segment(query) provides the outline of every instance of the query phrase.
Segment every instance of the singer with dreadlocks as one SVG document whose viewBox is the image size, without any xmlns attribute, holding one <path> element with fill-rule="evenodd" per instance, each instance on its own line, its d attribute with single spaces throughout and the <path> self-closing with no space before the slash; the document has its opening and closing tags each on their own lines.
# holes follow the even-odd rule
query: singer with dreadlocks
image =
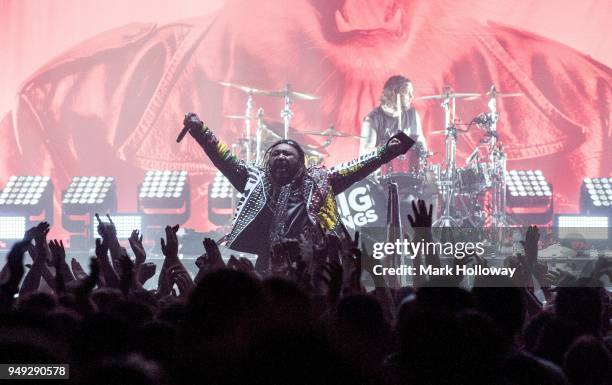
<svg viewBox="0 0 612 385">
<path fill-rule="evenodd" d="M 325 232 L 335 232 L 340 221 L 334 197 L 394 158 L 407 152 L 414 143 L 412 139 L 402 132 L 390 138 L 385 144 L 351 162 L 328 169 L 321 166 L 306 168 L 304 153 L 298 142 L 286 139 L 277 141 L 267 150 L 263 165 L 248 164 L 237 159 L 229 150 L 193 112 L 185 115 L 184 127 L 199 144 L 213 163 L 242 195 L 236 209 L 232 229 L 225 238 L 228 248 L 259 255 L 256 266 L 259 271 L 267 270 L 271 247 L 287 238 L 305 238 L 311 242 L 315 241 L 320 228 Z"/>
</svg>

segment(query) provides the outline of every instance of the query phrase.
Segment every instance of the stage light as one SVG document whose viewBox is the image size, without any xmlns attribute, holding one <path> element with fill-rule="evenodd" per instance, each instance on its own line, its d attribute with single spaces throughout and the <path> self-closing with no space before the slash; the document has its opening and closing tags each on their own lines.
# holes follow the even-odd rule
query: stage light
<svg viewBox="0 0 612 385">
<path fill-rule="evenodd" d="M 242 196 L 231 184 L 229 180 L 220 172 L 218 171 L 213 180 L 208 187 L 208 217 L 211 222 L 218 225 L 226 225 L 230 223 L 233 213 L 236 200 L 241 198 Z"/>
<path fill-rule="evenodd" d="M 512 217 L 519 222 L 534 224 L 544 224 L 550 222 L 553 212 L 553 190 L 552 186 L 545 177 L 541 170 L 509 170 L 506 175 L 506 193 L 507 201 L 506 205 Z"/>
<path fill-rule="evenodd" d="M 187 177 L 187 171 L 151 170 L 146 173 L 144 181 L 140 186 L 139 193 L 139 200 L 144 208 L 179 208 L 183 206 L 189 185 Z"/>
<path fill-rule="evenodd" d="M 118 239 L 128 239 L 133 231 L 133 230 L 137 230 L 142 233 L 144 228 L 143 224 L 143 216 L 139 214 L 128 214 L 123 213 L 119 214 L 109 214 L 115 226 Z M 91 221 L 91 227 L 90 232 L 94 238 L 98 237 L 97 229 L 98 225 L 97 219 L 94 216 Z M 100 220 L 105 223 L 109 222 L 107 215 L 100 215 Z"/>
<path fill-rule="evenodd" d="M 22 216 L 0 216 L 0 240 L 18 240 L 23 238 L 26 230 L 26 217 Z"/>
<path fill-rule="evenodd" d="M 601 243 L 608 243 L 610 240 L 609 225 L 610 219 L 606 216 L 599 216 L 562 214 L 564 215 L 555 215 L 555 235 L 558 240 L 580 240 Z"/>
<path fill-rule="evenodd" d="M 612 178 L 585 178 L 582 183 L 580 197 L 580 209 L 582 213 L 595 214 L 601 214 L 609 216 L 612 212 Z"/>
<path fill-rule="evenodd" d="M 506 181 L 508 192 L 508 197 L 509 201 L 513 200 L 521 202 L 526 198 L 531 199 L 535 198 L 537 199 L 541 198 L 543 201 L 547 201 L 552 195 L 552 188 L 550 184 L 546 179 L 540 170 L 509 170 Z"/>
<path fill-rule="evenodd" d="M 43 201 L 43 196 L 50 186 L 50 178 L 45 176 L 11 176 L 5 187 L 0 194 L 0 205 L 7 207 L 12 206 L 18 209 L 24 208 L 30 210 L 40 211 L 39 207 Z"/>
<path fill-rule="evenodd" d="M 83 235 L 82 239 L 89 239 L 84 233 L 89 230 L 87 225 L 95 213 L 103 214 L 116 211 L 117 207 L 116 187 L 114 178 L 107 176 L 77 176 L 72 178 L 71 182 L 67 188 L 62 193 L 62 223 L 64 228 L 72 233 L 79 233 Z"/>
<path fill-rule="evenodd" d="M 62 204 L 64 213 L 78 215 L 99 212 L 105 212 L 116 209 L 116 190 L 114 178 L 106 176 L 78 176 L 73 178 L 67 189 L 63 192 L 62 199 Z"/>
<path fill-rule="evenodd" d="M 147 225 L 151 225 L 164 226 L 168 224 L 182 224 L 190 217 L 190 185 L 187 171 L 181 170 L 150 170 L 146 172 L 144 180 L 139 187 L 138 200 L 138 211 L 146 214 L 147 220 Z"/>
<path fill-rule="evenodd" d="M 48 176 L 11 176 L 6 184 L 0 193 L 0 215 L 7 217 L 22 216 L 26 218 L 26 226 L 33 221 L 46 221 L 53 224 L 53 185 Z"/>
<path fill-rule="evenodd" d="M 210 198 L 215 199 L 220 199 L 231 198 L 233 194 L 234 189 L 230 182 L 221 172 L 217 172 L 213 181 L 210 187 Z"/>
</svg>

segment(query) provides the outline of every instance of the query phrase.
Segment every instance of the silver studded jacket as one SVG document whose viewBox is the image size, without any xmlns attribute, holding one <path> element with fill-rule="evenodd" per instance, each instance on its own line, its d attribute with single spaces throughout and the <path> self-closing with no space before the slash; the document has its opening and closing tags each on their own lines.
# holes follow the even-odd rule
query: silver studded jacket
<svg viewBox="0 0 612 385">
<path fill-rule="evenodd" d="M 213 163 L 242 195 L 235 212 L 232 229 L 225 239 L 229 248 L 239 251 L 257 253 L 257 240 L 250 236 L 253 230 L 250 226 L 260 214 L 271 197 L 272 191 L 272 180 L 264 168 L 253 164 L 248 164 L 232 155 L 228 147 L 217 139 L 210 129 L 204 128 L 200 133 L 194 136 L 204 151 Z M 303 183 L 303 194 L 309 219 L 313 224 L 317 224 L 326 231 L 331 231 L 338 225 L 339 217 L 335 199 L 335 195 L 342 192 L 392 159 L 382 146 L 375 150 L 352 161 L 335 166 L 330 169 L 320 166 L 308 167 Z"/>
</svg>

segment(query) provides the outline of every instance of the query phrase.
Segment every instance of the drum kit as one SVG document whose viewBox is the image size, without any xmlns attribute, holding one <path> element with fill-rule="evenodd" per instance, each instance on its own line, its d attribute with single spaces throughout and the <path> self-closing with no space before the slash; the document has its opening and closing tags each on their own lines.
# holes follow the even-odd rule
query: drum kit
<svg viewBox="0 0 612 385">
<path fill-rule="evenodd" d="M 263 161 L 266 149 L 273 143 L 281 139 L 293 139 L 300 143 L 305 153 L 307 165 L 311 166 L 321 163 L 328 154 L 326 149 L 336 137 L 360 138 L 360 137 L 338 131 L 332 126 L 322 132 L 301 132 L 290 126 L 293 113 L 291 107 L 294 100 L 310 101 L 319 100 L 318 96 L 292 90 L 290 83 L 280 90 L 265 90 L 228 82 L 219 82 L 223 86 L 233 88 L 241 91 L 247 95 L 246 106 L 244 114 L 230 115 L 223 115 L 227 119 L 244 121 L 244 136 L 234 145 L 233 152 L 243 153 L 247 162 L 255 161 L 258 165 Z M 264 109 L 260 107 L 254 114 L 254 96 L 261 96 L 282 98 L 284 102 L 280 115 L 282 122 L 264 119 Z M 320 145 L 312 136 L 327 137 L 326 141 Z M 255 121 L 255 137 L 252 136 L 252 125 Z"/>
<path fill-rule="evenodd" d="M 505 213 L 506 193 L 506 155 L 497 133 L 497 123 L 500 116 L 496 106 L 500 98 L 521 97 L 522 93 L 502 93 L 493 86 L 487 93 L 457 93 L 446 86 L 441 94 L 422 96 L 416 100 L 439 102 L 444 116 L 444 129 L 431 134 L 445 134 L 444 159 L 443 164 L 428 164 L 428 159 L 432 154 L 424 149 L 419 143 L 405 156 L 401 156 L 381 169 L 380 173 L 354 185 L 345 192 L 343 204 L 339 204 L 342 216 L 347 217 L 346 213 L 351 194 L 370 194 L 375 207 L 368 207 L 378 212 L 368 217 L 376 219 L 377 224 L 383 217 L 388 202 L 380 202 L 384 182 L 395 183 L 399 189 L 400 200 L 407 197 L 438 201 L 439 213 L 434 223 L 435 227 L 483 227 L 488 216 L 491 227 L 503 227 L 509 223 Z M 336 130 L 333 125 L 323 131 L 301 132 L 290 126 L 293 115 L 292 107 L 294 100 L 305 101 L 318 100 L 318 96 L 293 90 L 289 84 L 278 90 L 265 90 L 228 82 L 219 84 L 244 92 L 247 96 L 244 114 L 225 115 L 226 119 L 244 121 L 244 137 L 235 144 L 234 151 L 243 153 L 248 162 L 255 161 L 258 165 L 263 161 L 266 149 L 274 142 L 280 139 L 293 139 L 300 143 L 304 150 L 308 166 L 319 164 L 329 155 L 326 149 L 335 138 L 349 138 L 360 139 L 361 137 Z M 458 139 L 474 126 L 482 130 L 483 136 L 463 166 L 457 166 L 456 149 Z M 488 109 L 471 120 L 467 129 L 459 129 L 456 113 L 456 102 L 466 102 L 486 99 Z M 254 113 L 254 96 L 282 98 L 284 103 L 280 113 L 281 121 L 264 120 L 264 111 L 261 107 Z M 362 215 L 355 225 L 369 224 L 362 219 L 369 216 Z M 312 137 L 325 137 L 325 142 L 321 144 Z M 489 203 L 485 205 L 484 195 L 488 195 Z M 256 133 L 252 137 L 253 122 Z"/>
<path fill-rule="evenodd" d="M 481 228 L 485 226 L 486 216 L 490 218 L 489 224 L 494 228 L 500 228 L 508 225 L 508 219 L 506 215 L 506 155 L 497 133 L 497 124 L 499 117 L 497 103 L 499 99 L 522 96 L 522 93 L 501 93 L 493 85 L 487 93 L 454 93 L 450 87 L 445 88 L 442 94 L 419 97 L 418 100 L 439 100 L 444 114 L 444 130 L 432 132 L 445 135 L 445 144 L 444 163 L 440 165 L 433 165 L 432 169 L 436 170 L 436 179 L 441 197 L 441 212 L 434 224 L 434 227 L 466 227 Z M 461 130 L 457 128 L 456 101 L 469 101 L 482 100 L 487 99 L 487 111 L 476 116 L 468 125 L 467 129 Z M 464 166 L 458 168 L 456 156 L 456 146 L 459 136 L 468 133 L 470 128 L 474 125 L 483 131 L 484 135 L 467 159 Z M 491 197 L 487 208 L 483 202 L 483 198 L 487 193 Z"/>
</svg>

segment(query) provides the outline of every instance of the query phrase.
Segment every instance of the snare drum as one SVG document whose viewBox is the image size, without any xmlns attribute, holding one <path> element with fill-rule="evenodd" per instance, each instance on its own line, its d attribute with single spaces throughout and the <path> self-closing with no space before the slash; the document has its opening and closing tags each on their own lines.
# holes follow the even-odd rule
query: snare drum
<svg viewBox="0 0 612 385">
<path fill-rule="evenodd" d="M 419 146 L 415 146 L 405 154 L 397 157 L 381 167 L 381 174 L 384 176 L 391 174 L 420 174 L 421 172 L 422 156 L 421 151 Z"/>
<path fill-rule="evenodd" d="M 383 180 L 396 182 L 401 196 L 413 195 L 420 196 L 425 177 L 426 154 L 418 144 L 404 155 L 399 156 L 387 164 L 381 167 L 381 173 Z"/>
</svg>

